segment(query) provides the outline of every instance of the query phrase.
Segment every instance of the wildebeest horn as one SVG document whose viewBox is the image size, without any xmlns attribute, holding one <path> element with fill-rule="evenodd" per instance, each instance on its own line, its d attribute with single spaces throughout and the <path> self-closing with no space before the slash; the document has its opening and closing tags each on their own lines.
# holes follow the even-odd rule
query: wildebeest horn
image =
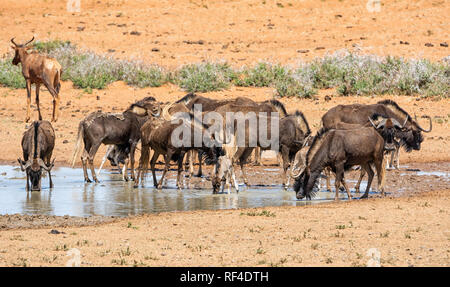
<svg viewBox="0 0 450 287">
<path fill-rule="evenodd" d="M 22 45 L 24 46 L 28 45 L 30 43 L 34 40 L 34 36 L 33 35 L 32 39 L 24 44 Z"/>
<path fill-rule="evenodd" d="M 297 168 L 293 167 L 291 171 L 291 175 L 293 178 L 297 178 L 304 172 L 305 168 L 306 167 L 301 168 Z M 296 174 L 297 169 L 298 171 Z"/>
<path fill-rule="evenodd" d="M 404 127 L 404 123 L 402 126 L 396 119 L 392 118 L 391 119 L 391 120 L 393 123 L 395 127 L 402 129 Z"/>
<path fill-rule="evenodd" d="M 17 47 L 18 46 L 20 46 L 14 42 L 14 38 L 15 37 L 11 38 L 11 42 Z"/>
<path fill-rule="evenodd" d="M 54 165 L 55 157 L 52 162 L 47 166 L 42 159 L 39 158 L 38 161 L 39 164 L 44 170 L 49 171 L 53 168 Z"/>
<path fill-rule="evenodd" d="M 427 118 L 429 121 L 430 126 L 428 130 L 423 129 L 418 123 L 416 120 L 416 123 L 417 127 L 422 131 L 427 133 L 430 132 L 431 132 L 432 128 L 432 120 L 430 116 L 426 115 L 422 116 L 422 118 Z"/>
<path fill-rule="evenodd" d="M 368 118 L 370 122 L 374 128 L 377 128 L 377 125 L 373 122 L 371 118 L 370 117 Z"/>
<path fill-rule="evenodd" d="M 403 124 L 401 127 L 402 128 L 404 128 L 409 118 L 409 115 L 407 115 Z"/>
<path fill-rule="evenodd" d="M 30 167 L 32 163 L 31 162 L 30 160 L 27 162 L 22 161 L 19 157 L 18 160 L 18 161 L 21 167 L 21 170 L 24 171 L 29 167 Z"/>
</svg>

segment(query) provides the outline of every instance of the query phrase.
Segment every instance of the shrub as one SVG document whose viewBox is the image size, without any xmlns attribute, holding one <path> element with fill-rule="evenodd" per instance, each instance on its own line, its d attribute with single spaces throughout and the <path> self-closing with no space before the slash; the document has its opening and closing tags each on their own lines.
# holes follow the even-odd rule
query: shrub
<svg viewBox="0 0 450 287">
<path fill-rule="evenodd" d="M 7 58 L 0 59 L 0 84 L 6 86 L 6 87 L 10 87 L 16 89 L 23 88 L 27 87 L 23 76 L 21 70 L 20 66 L 14 66 L 12 63 L 12 58 L 7 57 Z"/>
<path fill-rule="evenodd" d="M 180 86 L 180 87 L 189 92 L 200 92 L 217 91 L 225 89 L 229 87 L 234 74 L 229 65 L 225 63 L 202 63 L 200 64 L 191 64 L 182 66 L 181 69 L 176 72 L 174 76 L 174 82 Z"/>
</svg>

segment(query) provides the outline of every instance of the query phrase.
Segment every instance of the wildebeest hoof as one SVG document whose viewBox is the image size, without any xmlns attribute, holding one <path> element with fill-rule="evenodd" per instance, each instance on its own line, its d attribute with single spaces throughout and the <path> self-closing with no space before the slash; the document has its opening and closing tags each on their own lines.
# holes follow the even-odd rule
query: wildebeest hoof
<svg viewBox="0 0 450 287">
<path fill-rule="evenodd" d="M 85 180 L 86 183 L 91 183 L 92 181 L 88 178 L 86 179 Z"/>
<path fill-rule="evenodd" d="M 361 199 L 368 199 L 368 195 L 364 195 L 359 198 Z"/>
</svg>

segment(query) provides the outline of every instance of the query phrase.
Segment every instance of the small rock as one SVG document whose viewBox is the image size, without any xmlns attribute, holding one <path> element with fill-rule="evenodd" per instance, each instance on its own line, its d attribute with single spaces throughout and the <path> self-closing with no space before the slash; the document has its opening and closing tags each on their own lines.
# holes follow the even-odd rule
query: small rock
<svg viewBox="0 0 450 287">
<path fill-rule="evenodd" d="M 444 43 L 440 43 L 440 46 L 444 47 L 448 47 L 448 43 L 446 42 L 442 42 Z"/>
<path fill-rule="evenodd" d="M 400 41 L 400 44 L 409 45 L 410 43 L 406 41 Z"/>
<path fill-rule="evenodd" d="M 298 53 L 307 53 L 310 51 L 306 49 L 304 50 L 297 50 Z"/>
<path fill-rule="evenodd" d="M 425 43 L 425 46 L 428 47 L 433 47 L 435 46 L 431 43 Z"/>
<path fill-rule="evenodd" d="M 61 232 L 55 229 L 53 229 L 48 233 L 51 234 L 65 234 L 65 232 Z"/>
<path fill-rule="evenodd" d="M 134 35 L 139 36 L 141 35 L 141 32 L 136 31 L 132 31 L 131 30 L 130 35 Z"/>
<path fill-rule="evenodd" d="M 330 101 L 331 99 L 332 98 L 328 95 L 326 95 L 324 99 L 326 101 Z"/>
<path fill-rule="evenodd" d="M 158 48 L 152 48 L 151 51 L 154 52 L 158 52 L 161 50 Z"/>
<path fill-rule="evenodd" d="M 63 144 L 67 144 L 69 141 L 68 140 L 64 140 L 63 143 Z"/>
<path fill-rule="evenodd" d="M 325 47 L 316 47 L 315 50 L 320 50 L 325 49 Z"/>
</svg>

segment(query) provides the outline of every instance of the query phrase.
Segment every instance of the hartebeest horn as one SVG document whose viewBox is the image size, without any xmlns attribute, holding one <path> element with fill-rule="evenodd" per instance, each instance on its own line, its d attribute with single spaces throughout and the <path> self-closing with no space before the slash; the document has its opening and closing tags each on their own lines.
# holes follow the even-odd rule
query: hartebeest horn
<svg viewBox="0 0 450 287">
<path fill-rule="evenodd" d="M 22 45 L 23 46 L 25 46 L 32 42 L 35 38 L 34 35 L 31 40 Z"/>
<path fill-rule="evenodd" d="M 11 38 L 11 42 L 17 47 L 18 46 L 20 46 L 14 42 L 14 38 L 15 37 Z"/>
</svg>

